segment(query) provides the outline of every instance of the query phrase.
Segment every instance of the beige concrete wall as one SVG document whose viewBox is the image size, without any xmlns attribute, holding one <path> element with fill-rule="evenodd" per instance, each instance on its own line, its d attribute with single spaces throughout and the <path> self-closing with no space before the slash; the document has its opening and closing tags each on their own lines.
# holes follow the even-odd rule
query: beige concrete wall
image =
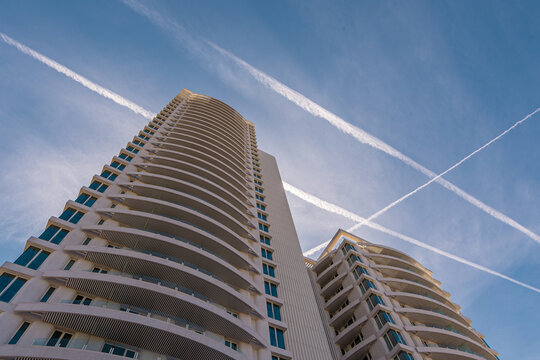
<svg viewBox="0 0 540 360">
<path fill-rule="evenodd" d="M 304 262 L 302 252 L 288 204 L 275 158 L 259 149 L 264 182 L 264 193 L 268 207 L 270 230 L 272 238 L 272 246 L 275 250 L 273 260 L 277 263 L 276 276 L 280 283 L 278 290 L 278 295 L 284 302 L 282 310 L 283 321 L 289 325 L 285 335 L 286 348 L 292 353 L 295 360 L 327 360 L 332 358 L 309 278 Z"/>
</svg>

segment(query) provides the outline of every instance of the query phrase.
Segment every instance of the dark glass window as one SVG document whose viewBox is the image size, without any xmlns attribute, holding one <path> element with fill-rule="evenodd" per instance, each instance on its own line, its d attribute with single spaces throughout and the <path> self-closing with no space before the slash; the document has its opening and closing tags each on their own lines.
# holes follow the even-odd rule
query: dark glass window
<svg viewBox="0 0 540 360">
<path fill-rule="evenodd" d="M 47 291 L 40 300 L 40 302 L 47 302 L 50 297 L 55 290 L 55 288 L 53 287 L 49 287 L 49 289 Z"/>
<path fill-rule="evenodd" d="M 30 263 L 28 266 L 28 268 L 32 269 L 37 270 L 39 267 L 45 260 L 50 254 L 49 252 L 45 251 L 42 250 Z"/>
<path fill-rule="evenodd" d="M 275 346 L 280 348 L 285 349 L 284 336 L 283 331 L 279 329 L 270 326 L 269 328 L 270 338 L 270 342 L 272 346 Z"/>
<path fill-rule="evenodd" d="M 39 253 L 40 249 L 32 246 L 30 246 L 16 259 L 14 263 L 23 266 L 25 266 Z"/>
<path fill-rule="evenodd" d="M 19 328 L 15 334 L 13 336 L 8 343 L 9 344 L 16 344 L 22 336 L 28 327 L 29 327 L 30 323 L 26 322 L 23 322 L 23 323 Z"/>
<path fill-rule="evenodd" d="M 267 307 L 267 313 L 268 317 L 281 321 L 280 306 L 276 304 L 269 302 L 266 303 Z"/>
<path fill-rule="evenodd" d="M 274 284 L 266 281 L 264 282 L 265 288 L 265 293 L 272 296 L 277 297 L 277 285 Z"/>
<path fill-rule="evenodd" d="M 263 263 L 263 273 L 269 276 L 274 277 L 275 277 L 275 269 L 274 267 Z"/>
<path fill-rule="evenodd" d="M 25 283 L 28 280 L 9 274 L 5 273 L 0 276 L 0 301 L 5 302 L 9 302 L 16 294 Z M 7 281 L 11 279 L 13 281 Z"/>
<path fill-rule="evenodd" d="M 64 269 L 65 270 L 70 270 L 73 265 L 76 262 L 72 259 L 70 259 L 68 263 L 66 265 Z"/>
</svg>

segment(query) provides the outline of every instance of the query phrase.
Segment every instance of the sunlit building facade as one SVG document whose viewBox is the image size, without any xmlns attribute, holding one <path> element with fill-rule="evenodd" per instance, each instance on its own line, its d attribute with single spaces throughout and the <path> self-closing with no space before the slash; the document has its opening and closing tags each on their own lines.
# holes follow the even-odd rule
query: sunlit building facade
<svg viewBox="0 0 540 360">
<path fill-rule="evenodd" d="M 448 293 L 441 289 L 441 283 L 433 278 L 431 271 L 409 256 L 395 249 L 371 243 L 340 229 L 317 260 L 306 259 L 321 316 L 324 322 L 329 346 L 334 360 L 342 360 L 498 360 L 497 353 L 488 346 L 481 334 L 471 327 L 471 321 L 460 312 L 460 307 L 451 301 Z"/>
<path fill-rule="evenodd" d="M 5 262 L 0 269 L 0 359 L 6 359 L 228 359 L 322 359 L 330 359 L 331 355 L 275 160 L 258 149 L 254 126 L 231 107 L 215 99 L 183 90 L 79 191 L 58 216 L 51 217 L 40 235 L 29 238 L 22 254 L 13 262 Z"/>
</svg>

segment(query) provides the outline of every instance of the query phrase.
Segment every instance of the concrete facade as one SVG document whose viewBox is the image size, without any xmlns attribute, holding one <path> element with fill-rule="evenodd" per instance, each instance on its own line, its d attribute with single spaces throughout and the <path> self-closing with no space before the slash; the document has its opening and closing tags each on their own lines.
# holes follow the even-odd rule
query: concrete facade
<svg viewBox="0 0 540 360">
<path fill-rule="evenodd" d="M 5 262 L 0 269 L 0 359 L 7 359 L 248 359 L 327 359 L 331 356 L 299 244 L 274 158 L 258 150 L 254 126 L 231 107 L 215 99 L 183 90 L 106 165 L 73 200 L 68 201 L 61 216 L 50 218 L 42 235 L 30 237 L 21 256 L 13 262 Z"/>
<path fill-rule="evenodd" d="M 340 229 L 317 260 L 305 259 L 322 318 L 325 325 L 328 343 L 336 360 L 497 360 L 497 353 L 488 346 L 482 335 L 471 327 L 471 321 L 460 312 L 460 307 L 450 300 L 450 294 L 441 289 L 441 283 L 433 278 L 433 273 L 409 256 L 395 249 L 371 243 Z"/>
</svg>

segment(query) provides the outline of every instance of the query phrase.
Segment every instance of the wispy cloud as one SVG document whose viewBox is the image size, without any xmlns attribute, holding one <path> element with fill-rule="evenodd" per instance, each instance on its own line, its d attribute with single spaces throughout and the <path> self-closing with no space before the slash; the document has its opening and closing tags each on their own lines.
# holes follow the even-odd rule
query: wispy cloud
<svg viewBox="0 0 540 360">
<path fill-rule="evenodd" d="M 123 106 L 138 114 L 139 114 L 148 119 L 152 119 L 154 117 L 154 113 L 111 91 L 91 81 L 79 74 L 75 72 L 42 54 L 30 48 L 2 33 L 0 33 L 0 38 L 6 43 L 16 48 L 24 54 L 28 55 L 62 74 L 72 79 L 90 90 L 95 92 L 102 96 L 107 98 L 122 106 Z"/>
<path fill-rule="evenodd" d="M 212 42 L 201 38 L 200 41 L 189 35 L 185 28 L 172 19 L 166 18 L 158 12 L 150 9 L 136 0 L 122 0 L 123 3 L 164 29 L 169 31 L 177 40 L 191 52 L 209 62 L 215 61 L 203 48 L 201 44 L 205 43 L 223 56 L 231 60 L 248 73 L 257 81 L 284 97 L 302 109 L 315 116 L 324 119 L 341 131 L 353 137 L 360 142 L 370 146 L 396 158 L 432 179 L 454 193 L 491 216 L 523 233 L 535 241 L 539 241 L 539 236 L 513 219 L 486 204 L 412 159 L 378 138 L 353 125 L 314 102 L 300 93 L 290 88 L 276 79 L 256 68 L 237 56 Z"/>
<path fill-rule="evenodd" d="M 471 267 L 498 277 L 518 285 L 534 291 L 540 294 L 540 289 L 532 286 L 476 263 L 470 261 L 456 255 L 450 253 L 411 237 L 400 233 L 375 223 L 366 221 L 366 226 L 420 247 L 440 255 Z M 283 182 L 284 189 L 288 192 L 313 205 L 326 211 L 337 214 L 354 221 L 361 222 L 367 220 L 359 215 L 303 191 L 290 184 Z M 304 253 L 305 257 L 311 255 L 323 249 L 328 245 L 329 241 L 309 250 Z"/>
<path fill-rule="evenodd" d="M 516 122 L 511 126 L 494 138 L 482 146 L 460 160 L 446 170 L 431 179 L 427 182 L 393 202 L 383 208 L 349 229 L 349 232 L 356 230 L 368 222 L 378 217 L 396 205 L 402 202 L 409 197 L 420 191 L 446 174 L 456 168 L 469 159 L 503 137 L 515 128 L 533 116 L 540 111 L 540 108 L 535 110 Z M 512 223 L 510 225 L 524 233 L 534 240 L 540 243 L 540 236 L 539 236 L 533 232 L 511 219 L 507 219 Z"/>
</svg>

